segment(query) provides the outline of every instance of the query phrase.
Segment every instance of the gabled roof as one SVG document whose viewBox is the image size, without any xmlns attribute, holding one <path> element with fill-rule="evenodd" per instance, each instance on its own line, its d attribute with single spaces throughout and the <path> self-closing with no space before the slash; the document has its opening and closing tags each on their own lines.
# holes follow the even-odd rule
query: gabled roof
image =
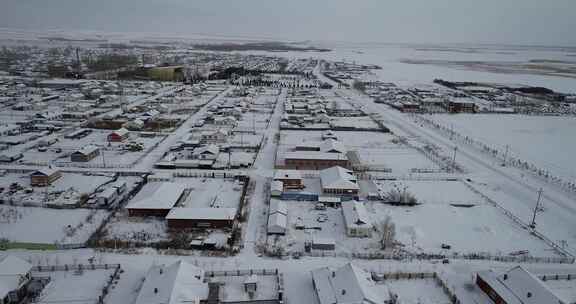
<svg viewBox="0 0 576 304">
<path fill-rule="evenodd" d="M 126 207 L 128 209 L 171 209 L 175 205 L 185 189 L 186 189 L 186 185 L 178 183 L 164 182 L 157 182 L 153 183 L 150 183 L 143 187 L 140 191 L 130 202 Z"/>
<path fill-rule="evenodd" d="M 160 265 L 152 266 L 149 270 L 146 276 L 137 298 L 135 304 L 169 304 L 192 303 L 197 300 L 205 300 L 208 296 L 208 284 L 204 282 L 204 270 L 181 260 L 168 266 Z"/>
<path fill-rule="evenodd" d="M 125 128 L 121 128 L 119 129 L 114 131 L 111 133 L 121 137 L 126 136 L 128 133 L 129 135 L 129 130 L 128 130 Z"/>
<path fill-rule="evenodd" d="M 356 201 L 347 201 L 342 203 L 342 210 L 344 217 L 346 227 L 370 227 L 372 226 L 370 218 L 364 204 L 360 202 Z"/>
<path fill-rule="evenodd" d="M 218 154 L 220 150 L 218 146 L 216 145 L 207 145 L 194 150 L 193 154 L 197 155 L 200 154 L 204 154 L 209 153 L 214 155 Z"/>
<path fill-rule="evenodd" d="M 42 168 L 33 172 L 32 175 L 40 175 L 51 176 L 51 175 L 56 173 L 60 171 L 60 170 L 53 168 Z"/>
<path fill-rule="evenodd" d="M 1 258 L 0 259 L 0 299 L 4 299 L 8 293 L 17 289 L 20 287 L 21 277 L 26 275 L 32 268 L 31 264 L 17 257 L 13 256 L 6 256 Z"/>
<path fill-rule="evenodd" d="M 282 201 L 276 200 L 272 200 L 270 201 L 270 205 L 269 214 L 271 215 L 275 213 L 279 213 L 285 215 L 287 215 L 288 212 L 286 203 Z"/>
<path fill-rule="evenodd" d="M 356 177 L 353 175 L 353 171 L 344 168 L 339 166 L 335 166 L 320 171 L 320 175 L 321 183 L 323 189 L 331 189 L 354 190 L 358 190 L 359 188 Z"/>
<path fill-rule="evenodd" d="M 320 149 L 322 152 L 333 153 L 346 153 L 347 151 L 343 144 L 340 142 L 331 138 L 327 139 L 328 140 L 323 141 Z"/>
<path fill-rule="evenodd" d="M 0 276 L 15 275 L 24 275 L 32 269 L 32 265 L 28 262 L 22 259 L 15 256 L 8 255 L 0 259 Z"/>
<path fill-rule="evenodd" d="M 543 283 L 540 279 L 529 272 L 521 266 L 517 266 L 499 275 L 491 271 L 486 271 L 477 274 L 494 289 L 507 303 L 514 304 L 539 304 L 543 303 L 558 304 L 563 304 L 568 303 L 562 300 Z"/>
<path fill-rule="evenodd" d="M 376 291 L 376 286 L 369 273 L 350 263 L 349 263 L 337 269 L 333 269 L 326 267 L 320 268 L 312 271 L 312 276 L 320 304 L 357 304 L 372 303 L 377 304 L 379 303 L 384 304 L 385 295 L 387 295 L 385 288 L 381 286 L 378 288 L 380 292 Z"/>
<path fill-rule="evenodd" d="M 87 145 L 76 151 L 73 153 L 79 153 L 84 155 L 88 155 L 95 152 L 99 150 L 99 147 L 94 145 Z"/>
</svg>

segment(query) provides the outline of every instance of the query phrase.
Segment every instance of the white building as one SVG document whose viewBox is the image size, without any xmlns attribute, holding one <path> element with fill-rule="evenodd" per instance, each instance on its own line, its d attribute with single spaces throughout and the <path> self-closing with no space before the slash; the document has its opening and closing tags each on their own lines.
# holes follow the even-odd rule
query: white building
<svg viewBox="0 0 576 304">
<path fill-rule="evenodd" d="M 369 237 L 372 235 L 373 225 L 365 206 L 362 202 L 354 201 L 346 201 L 341 203 L 345 226 L 346 234 L 351 237 Z"/>
<path fill-rule="evenodd" d="M 271 200 L 270 205 L 268 221 L 267 230 L 267 234 L 279 234 L 283 235 L 286 233 L 288 220 L 287 219 L 288 212 L 285 202 L 276 200 Z"/>
<path fill-rule="evenodd" d="M 357 179 L 354 175 L 352 171 L 339 166 L 335 166 L 320 171 L 320 175 L 322 190 L 324 193 L 339 194 L 357 194 L 359 190 Z"/>
</svg>

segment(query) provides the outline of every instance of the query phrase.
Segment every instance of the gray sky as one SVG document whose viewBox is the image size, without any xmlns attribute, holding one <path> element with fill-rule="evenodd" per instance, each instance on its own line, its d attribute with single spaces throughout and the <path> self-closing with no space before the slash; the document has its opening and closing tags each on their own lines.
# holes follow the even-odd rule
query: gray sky
<svg viewBox="0 0 576 304">
<path fill-rule="evenodd" d="M 297 40 L 328 40 L 357 42 L 488 43 L 560 45 L 576 45 L 576 35 L 572 34 L 576 26 L 576 1 L 571 0 L 343 0 L 153 0 L 0 0 L 0 27 L 28 29 L 66 29 L 132 32 L 154 32 L 172 34 L 201 33 Z"/>
</svg>

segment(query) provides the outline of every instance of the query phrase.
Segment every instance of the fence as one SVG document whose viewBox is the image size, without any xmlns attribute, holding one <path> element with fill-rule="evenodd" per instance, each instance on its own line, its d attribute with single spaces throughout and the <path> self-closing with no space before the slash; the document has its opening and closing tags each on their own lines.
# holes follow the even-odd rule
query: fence
<svg viewBox="0 0 576 304">
<path fill-rule="evenodd" d="M 350 253 L 346 252 L 326 251 L 314 250 L 310 252 L 287 252 L 288 255 L 295 254 L 299 254 L 312 257 L 340 257 L 357 259 L 378 260 L 392 260 L 409 262 L 415 260 L 442 260 L 446 259 L 463 260 L 481 260 L 502 262 L 511 263 L 530 263 L 553 264 L 570 264 L 574 263 L 574 257 L 535 257 L 526 255 L 521 256 L 496 255 L 485 253 L 475 253 L 461 254 L 455 253 L 450 255 L 444 254 L 422 253 L 396 252 L 374 252 L 366 253 L 354 252 Z"/>
<path fill-rule="evenodd" d="M 555 250 L 560 254 L 567 258 L 573 261 L 569 263 L 574 263 L 575 258 L 573 254 L 547 237 L 541 233 L 532 228 L 527 224 L 511 212 L 501 206 L 501 205 L 484 194 L 471 185 L 470 183 L 464 182 L 463 184 L 465 185 L 472 191 L 483 198 L 486 201 L 501 211 L 505 215 L 517 224 L 523 228 L 531 232 L 531 234 L 535 236 L 543 241 Z"/>
<path fill-rule="evenodd" d="M 420 123 L 424 123 L 450 136 L 450 139 L 454 139 L 458 140 L 462 143 L 474 148 L 483 153 L 490 156 L 506 165 L 509 165 L 529 173 L 529 174 L 561 189 L 572 193 L 572 194 L 576 193 L 576 183 L 561 178 L 557 176 L 553 176 L 547 169 L 542 169 L 521 159 L 510 156 L 508 151 L 504 152 L 495 149 L 484 143 L 459 133 L 422 116 L 416 115 L 411 116 Z"/>
<path fill-rule="evenodd" d="M 261 275 L 265 276 L 270 275 L 279 275 L 279 270 L 277 269 L 247 269 L 246 270 L 242 270 L 220 271 L 206 271 L 205 274 L 206 277 L 230 276 L 238 276 L 257 275 Z"/>
<path fill-rule="evenodd" d="M 37 266 L 33 266 L 31 271 L 36 272 L 54 272 L 59 271 L 94 270 L 120 269 L 121 265 L 119 264 L 65 264 L 61 265 L 57 265 Z"/>
</svg>

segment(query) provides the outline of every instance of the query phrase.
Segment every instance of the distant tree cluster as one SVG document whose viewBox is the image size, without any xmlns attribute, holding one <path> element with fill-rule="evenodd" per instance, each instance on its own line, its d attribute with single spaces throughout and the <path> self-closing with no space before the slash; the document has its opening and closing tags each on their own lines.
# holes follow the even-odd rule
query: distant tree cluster
<svg viewBox="0 0 576 304">
<path fill-rule="evenodd" d="M 133 55 L 106 54 L 100 56 L 95 59 L 88 61 L 86 65 L 87 65 L 88 69 L 92 71 L 99 71 L 110 70 L 124 67 L 137 64 L 138 60 L 137 56 Z"/>
</svg>

